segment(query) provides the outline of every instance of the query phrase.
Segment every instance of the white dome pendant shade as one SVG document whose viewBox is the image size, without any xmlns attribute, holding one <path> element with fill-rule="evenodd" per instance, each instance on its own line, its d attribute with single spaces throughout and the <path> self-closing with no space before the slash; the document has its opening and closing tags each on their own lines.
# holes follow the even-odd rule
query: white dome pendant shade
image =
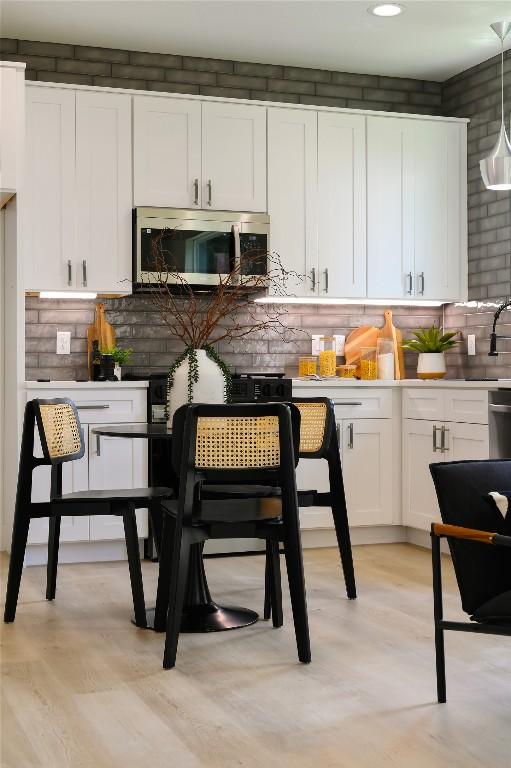
<svg viewBox="0 0 511 768">
<path fill-rule="evenodd" d="M 491 25 L 492 29 L 501 41 L 501 127 L 497 143 L 489 155 L 480 161 L 480 168 L 483 181 L 487 189 L 504 191 L 511 190 L 511 146 L 506 132 L 504 120 L 504 73 L 503 69 L 504 47 L 504 41 L 511 28 L 511 22 L 498 22 Z"/>
</svg>

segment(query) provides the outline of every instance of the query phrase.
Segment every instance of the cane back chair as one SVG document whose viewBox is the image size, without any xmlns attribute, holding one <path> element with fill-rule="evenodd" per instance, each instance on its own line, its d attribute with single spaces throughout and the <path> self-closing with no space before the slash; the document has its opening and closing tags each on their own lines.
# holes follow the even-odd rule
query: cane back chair
<svg viewBox="0 0 511 768">
<path fill-rule="evenodd" d="M 162 500 L 171 496 L 172 490 L 165 488 L 151 488 L 120 490 L 87 491 L 62 494 L 62 469 L 64 463 L 80 459 L 85 453 L 84 437 L 76 406 L 67 397 L 49 400 L 37 399 L 28 402 L 25 409 L 21 446 L 10 559 L 4 617 L 5 622 L 14 622 L 30 522 L 32 519 L 49 517 L 49 527 L 46 599 L 55 599 L 61 516 L 119 515 L 123 518 L 136 625 L 146 627 L 145 607 L 135 510 L 146 507 L 156 512 Z M 32 502 L 33 471 L 36 467 L 45 465 L 52 467 L 48 502 Z M 40 459 L 34 456 L 35 427 L 38 431 L 43 455 Z"/>
</svg>

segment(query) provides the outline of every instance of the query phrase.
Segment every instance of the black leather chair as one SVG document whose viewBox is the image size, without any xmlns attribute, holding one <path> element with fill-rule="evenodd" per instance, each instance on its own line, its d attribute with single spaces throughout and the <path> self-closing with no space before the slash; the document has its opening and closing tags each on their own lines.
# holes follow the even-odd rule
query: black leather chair
<svg viewBox="0 0 511 768">
<path fill-rule="evenodd" d="M 155 630 L 161 631 L 167 626 L 163 668 L 174 668 L 192 546 L 211 538 L 258 538 L 284 544 L 299 660 L 307 664 L 311 657 L 298 512 L 295 470 L 300 415 L 295 407 L 279 403 L 248 405 L 193 405 L 180 407 L 174 416 L 172 450 L 174 469 L 179 471 L 179 496 L 177 500 L 163 502 L 164 519 L 155 620 Z M 233 489 L 240 488 L 240 495 L 229 495 Z M 263 488 L 272 491 L 265 495 Z"/>
<path fill-rule="evenodd" d="M 12 622 L 15 618 L 18 597 L 29 527 L 31 519 L 49 517 L 49 526 L 46 599 L 51 600 L 55 598 L 61 516 L 119 515 L 123 518 L 136 625 L 142 627 L 146 626 L 145 606 L 135 509 L 148 507 L 151 513 L 159 513 L 162 500 L 173 497 L 169 488 L 151 488 L 119 490 L 90 491 L 62 494 L 62 463 L 79 459 L 84 455 L 85 447 L 84 437 L 76 407 L 71 400 L 63 398 L 48 400 L 36 399 L 28 402 L 25 408 L 11 549 L 4 617 L 4 622 Z M 32 482 L 34 469 L 42 465 L 51 465 L 51 485 L 48 502 L 32 503 Z M 34 431 L 37 425 L 44 458 L 35 458 L 34 453 Z"/>
<path fill-rule="evenodd" d="M 486 461 L 467 461 L 432 464 L 430 468 L 437 494 L 442 522 L 433 524 L 431 529 L 432 545 L 435 633 L 438 702 L 446 702 L 444 630 L 511 636 L 511 512 L 506 520 L 488 495 L 492 491 L 511 492 L 511 460 Z M 443 619 L 440 541 L 442 537 L 447 537 L 460 593 L 463 610 L 471 616 L 471 622 L 448 621 Z"/>
</svg>

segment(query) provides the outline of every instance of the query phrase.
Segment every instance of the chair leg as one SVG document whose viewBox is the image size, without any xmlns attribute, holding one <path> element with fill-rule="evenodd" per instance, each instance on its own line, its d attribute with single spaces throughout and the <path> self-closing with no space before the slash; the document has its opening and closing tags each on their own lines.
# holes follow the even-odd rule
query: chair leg
<svg viewBox="0 0 511 768">
<path fill-rule="evenodd" d="M 14 521 L 11 548 L 5 604 L 4 615 L 4 622 L 9 623 L 14 621 L 16 612 L 20 584 L 29 529 L 30 519 L 28 515 L 16 512 Z"/>
<path fill-rule="evenodd" d="M 270 571 L 270 602 L 274 627 L 278 628 L 282 627 L 283 623 L 282 594 L 280 561 L 279 541 L 271 541 L 269 554 L 271 566 Z"/>
<path fill-rule="evenodd" d="M 446 683 L 445 662 L 444 639 L 444 633 L 442 628 L 436 626 L 435 631 L 435 641 L 436 663 L 437 689 L 438 703 L 446 703 Z"/>
<path fill-rule="evenodd" d="M 300 532 L 298 517 L 298 511 L 297 498 L 295 503 L 288 506 L 285 498 L 288 494 L 287 489 L 283 489 L 283 499 L 284 547 L 290 593 L 297 646 L 299 660 L 304 663 L 309 663 L 311 659 L 310 637 L 309 632 L 305 585 Z"/>
<path fill-rule="evenodd" d="M 271 551 L 272 541 L 267 539 L 265 543 L 265 585 L 263 618 L 267 621 L 271 616 L 272 612 L 271 595 L 271 584 L 273 576 L 272 571 L 272 564 Z"/>
<path fill-rule="evenodd" d="M 163 515 L 162 528 L 161 547 L 159 561 L 159 570 L 155 613 L 154 626 L 154 630 L 158 632 L 165 631 L 167 619 L 172 562 L 174 542 L 174 533 L 175 523 L 173 519 L 167 515 Z"/>
<path fill-rule="evenodd" d="M 163 668 L 168 669 L 175 667 L 178 642 L 188 578 L 190 557 L 190 541 L 185 530 L 175 530 L 175 535 L 171 566 L 171 572 L 165 646 L 163 662 Z"/>
<path fill-rule="evenodd" d="M 61 518 L 59 514 L 49 519 L 48 553 L 47 570 L 46 600 L 54 600 L 55 596 L 58 564 L 59 544 L 60 536 Z"/>
<path fill-rule="evenodd" d="M 128 560 L 136 626 L 146 628 L 147 624 L 144 593 L 137 531 L 136 516 L 134 509 L 131 509 L 123 514 L 123 519 Z"/>
<path fill-rule="evenodd" d="M 443 617 L 442 578 L 440 538 L 432 532 L 431 537 L 433 584 L 435 639 L 436 667 L 437 683 L 437 694 L 439 703 L 446 703 L 446 698 L 445 653 L 444 650 L 444 633 L 441 624 Z"/>
<path fill-rule="evenodd" d="M 337 458 L 333 460 L 329 459 L 330 490 L 331 506 L 334 523 L 345 583 L 346 592 L 349 599 L 355 599 L 357 595 L 351 543 L 344 488 L 342 480 L 342 469 L 340 463 Z"/>
</svg>

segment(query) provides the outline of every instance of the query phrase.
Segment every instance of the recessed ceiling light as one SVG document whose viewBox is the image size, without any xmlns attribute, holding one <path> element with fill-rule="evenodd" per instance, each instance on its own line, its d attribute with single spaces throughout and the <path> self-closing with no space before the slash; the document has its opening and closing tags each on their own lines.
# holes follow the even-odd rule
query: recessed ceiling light
<svg viewBox="0 0 511 768">
<path fill-rule="evenodd" d="M 379 4 L 368 9 L 368 11 L 374 15 L 382 17 L 391 17 L 396 16 L 400 14 L 404 11 L 404 7 L 402 5 L 394 3 L 385 3 L 383 4 Z"/>
</svg>

